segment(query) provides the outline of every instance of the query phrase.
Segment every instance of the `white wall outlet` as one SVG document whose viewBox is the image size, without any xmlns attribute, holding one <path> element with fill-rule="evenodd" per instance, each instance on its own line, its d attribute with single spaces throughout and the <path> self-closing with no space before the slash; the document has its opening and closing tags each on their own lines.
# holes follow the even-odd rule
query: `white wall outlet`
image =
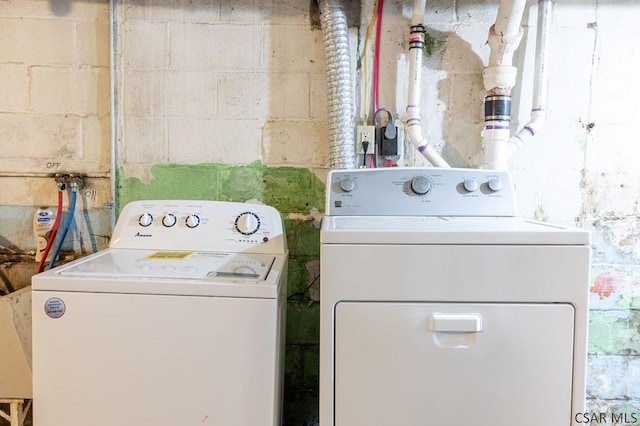
<svg viewBox="0 0 640 426">
<path fill-rule="evenodd" d="M 356 131 L 356 135 L 357 153 L 361 155 L 364 154 L 363 143 L 364 141 L 368 141 L 369 143 L 366 154 L 375 154 L 375 126 L 369 125 L 358 125 Z"/>
</svg>

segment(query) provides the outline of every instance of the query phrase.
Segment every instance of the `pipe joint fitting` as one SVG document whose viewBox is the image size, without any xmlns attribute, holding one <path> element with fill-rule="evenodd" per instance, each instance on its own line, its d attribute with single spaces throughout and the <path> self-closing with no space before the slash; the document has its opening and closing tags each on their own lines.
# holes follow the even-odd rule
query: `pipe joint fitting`
<svg viewBox="0 0 640 426">
<path fill-rule="evenodd" d="M 517 48 L 523 36 L 524 31 L 520 26 L 518 33 L 513 35 L 498 34 L 495 30 L 495 24 L 490 27 L 488 38 L 488 44 L 491 50 L 505 54 L 513 53 Z"/>
<path fill-rule="evenodd" d="M 509 122 L 511 115 L 511 105 L 512 101 L 511 96 L 499 95 L 489 96 L 485 97 L 484 108 L 485 122 L 492 121 L 504 121 Z"/>
<path fill-rule="evenodd" d="M 484 68 L 482 73 L 485 90 L 490 91 L 496 88 L 505 88 L 509 90 L 515 86 L 517 75 L 517 68 L 509 65 L 498 65 Z"/>
<path fill-rule="evenodd" d="M 425 30 L 424 26 L 420 25 L 415 25 L 410 27 L 409 42 L 409 49 L 415 49 L 413 48 L 423 49 L 425 45 Z"/>
<path fill-rule="evenodd" d="M 420 119 L 420 115 L 421 109 L 419 106 L 408 106 L 406 109 L 406 120 L 404 121 L 408 121 L 412 119 Z"/>
</svg>

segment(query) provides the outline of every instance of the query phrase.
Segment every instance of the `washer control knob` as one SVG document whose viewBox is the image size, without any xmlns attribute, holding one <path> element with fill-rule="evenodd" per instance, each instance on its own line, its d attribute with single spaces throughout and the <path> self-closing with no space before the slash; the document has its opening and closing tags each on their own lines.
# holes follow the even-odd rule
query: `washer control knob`
<svg viewBox="0 0 640 426">
<path fill-rule="evenodd" d="M 147 227 L 151 225 L 153 221 L 153 217 L 150 213 L 146 212 L 148 213 L 143 213 L 139 218 L 138 220 L 139 224 L 143 227 Z"/>
<path fill-rule="evenodd" d="M 169 213 L 164 216 L 162 220 L 162 224 L 166 227 L 171 227 L 175 225 L 177 221 L 176 215 Z"/>
<path fill-rule="evenodd" d="M 258 231 L 260 227 L 260 220 L 257 214 L 248 211 L 240 214 L 236 219 L 234 224 L 237 231 L 244 235 L 251 235 Z"/>
<path fill-rule="evenodd" d="M 188 215 L 185 220 L 185 223 L 188 228 L 193 228 L 197 227 L 200 223 L 200 218 L 198 215 L 192 214 L 193 215 Z"/>
<path fill-rule="evenodd" d="M 427 177 L 423 176 L 416 176 L 411 181 L 411 189 L 414 193 L 419 195 L 423 195 L 429 192 L 432 186 L 430 181 Z"/>
<path fill-rule="evenodd" d="M 499 178 L 491 178 L 488 182 L 488 186 L 491 191 L 493 192 L 497 192 L 501 190 L 502 188 L 502 183 Z"/>
<path fill-rule="evenodd" d="M 340 185 L 341 189 L 345 192 L 350 192 L 354 190 L 355 188 L 355 182 L 353 179 L 349 178 L 344 178 L 340 183 Z"/>
<path fill-rule="evenodd" d="M 473 192 L 477 190 L 479 186 L 478 182 L 473 178 L 468 178 L 464 180 L 463 185 L 464 189 L 469 192 Z"/>
</svg>

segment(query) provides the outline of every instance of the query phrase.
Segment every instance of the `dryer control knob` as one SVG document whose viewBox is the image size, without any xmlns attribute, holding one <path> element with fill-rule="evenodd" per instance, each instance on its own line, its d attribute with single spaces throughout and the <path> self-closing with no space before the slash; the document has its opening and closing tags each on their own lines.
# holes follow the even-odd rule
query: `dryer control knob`
<svg viewBox="0 0 640 426">
<path fill-rule="evenodd" d="M 146 227 L 150 226 L 152 224 L 153 220 L 153 216 L 149 213 L 144 213 L 139 217 L 138 221 L 141 226 Z"/>
<path fill-rule="evenodd" d="M 166 227 L 171 227 L 175 225 L 177 221 L 177 220 L 176 216 L 170 213 L 164 216 L 162 220 L 162 224 Z"/>
<path fill-rule="evenodd" d="M 419 195 L 423 195 L 429 192 L 431 188 L 431 182 L 427 177 L 423 176 L 416 176 L 411 181 L 411 189 L 414 193 Z"/>
<path fill-rule="evenodd" d="M 469 192 L 473 192 L 477 190 L 479 186 L 478 182 L 473 178 L 468 178 L 464 180 L 463 185 L 464 189 Z"/>
<path fill-rule="evenodd" d="M 193 228 L 197 227 L 200 223 L 200 217 L 197 215 L 188 215 L 186 218 L 185 223 L 188 228 Z"/>
<path fill-rule="evenodd" d="M 235 223 L 235 227 L 237 231 L 244 235 L 251 235 L 258 231 L 260 227 L 260 220 L 257 214 L 248 211 L 242 213 L 236 218 Z"/>
<path fill-rule="evenodd" d="M 502 183 L 499 178 L 491 178 L 488 182 L 488 186 L 491 191 L 493 192 L 497 192 L 501 190 L 502 188 Z"/>
<path fill-rule="evenodd" d="M 355 182 L 354 180 L 349 178 L 345 178 L 340 182 L 340 186 L 342 190 L 346 192 L 350 192 L 354 190 L 355 188 Z"/>
</svg>

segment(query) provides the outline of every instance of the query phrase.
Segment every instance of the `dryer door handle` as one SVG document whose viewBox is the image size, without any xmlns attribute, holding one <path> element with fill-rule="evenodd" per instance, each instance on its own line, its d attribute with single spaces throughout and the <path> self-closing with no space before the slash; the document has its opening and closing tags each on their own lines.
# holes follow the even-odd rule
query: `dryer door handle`
<svg viewBox="0 0 640 426">
<path fill-rule="evenodd" d="M 430 313 L 427 319 L 427 326 L 430 331 L 437 332 L 466 333 L 471 333 L 480 332 L 483 330 L 482 317 L 479 313 Z"/>
</svg>

